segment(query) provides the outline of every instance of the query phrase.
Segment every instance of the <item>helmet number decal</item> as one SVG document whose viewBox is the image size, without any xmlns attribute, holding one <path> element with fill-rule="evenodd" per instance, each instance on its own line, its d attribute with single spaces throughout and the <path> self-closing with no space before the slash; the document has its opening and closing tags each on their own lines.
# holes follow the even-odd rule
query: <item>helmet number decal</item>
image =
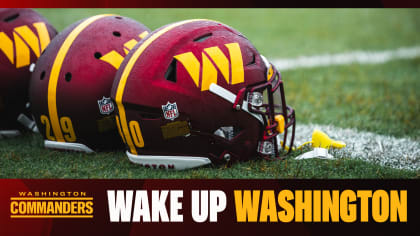
<svg viewBox="0 0 420 236">
<path fill-rule="evenodd" d="M 54 141 L 56 140 L 54 136 L 52 135 L 51 134 L 51 127 L 48 117 L 44 115 L 41 115 L 40 118 L 41 123 L 45 125 L 45 134 L 48 140 Z"/>
<path fill-rule="evenodd" d="M 144 141 L 142 135 L 142 133 L 140 129 L 139 123 L 136 121 L 130 121 L 129 123 L 129 127 L 132 138 L 133 136 L 133 141 L 135 145 L 135 146 L 140 148 L 144 147 Z"/>
<path fill-rule="evenodd" d="M 139 148 L 143 148 L 144 146 L 144 141 L 142 135 L 142 134 L 139 123 L 136 121 L 132 121 L 134 120 L 130 121 L 128 125 L 129 127 L 129 132 L 132 138 L 134 145 Z M 124 136 L 121 128 L 120 119 L 118 115 L 117 114 L 116 119 L 117 125 L 119 133 L 124 143 L 127 143 Z"/>
<path fill-rule="evenodd" d="M 64 132 L 64 137 L 67 142 L 75 142 L 76 140 L 76 136 L 73 127 L 71 119 L 68 117 L 61 117 L 60 119 L 60 123 L 62 128 L 63 134 Z"/>
<path fill-rule="evenodd" d="M 123 134 L 122 131 L 120 123 L 120 119 L 118 115 L 115 116 L 115 117 L 118 129 L 118 131 L 120 135 L 120 138 L 121 136 L 123 142 L 126 143 L 127 143 Z"/>
<path fill-rule="evenodd" d="M 77 138 L 76 137 L 72 123 L 71 119 L 65 116 L 60 118 L 60 123 L 62 131 L 64 134 L 64 139 L 68 142 L 75 142 Z M 51 125 L 50 121 L 48 117 L 44 115 L 41 115 L 40 118 L 41 123 L 45 125 L 45 136 L 46 136 L 48 140 L 55 141 L 56 139 L 52 133 L 51 132 Z"/>
</svg>

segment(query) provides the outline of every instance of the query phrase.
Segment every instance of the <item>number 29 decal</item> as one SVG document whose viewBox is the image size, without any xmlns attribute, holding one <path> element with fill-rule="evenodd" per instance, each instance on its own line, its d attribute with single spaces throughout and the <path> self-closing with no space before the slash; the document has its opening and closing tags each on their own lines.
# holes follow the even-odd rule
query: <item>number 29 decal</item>
<svg viewBox="0 0 420 236">
<path fill-rule="evenodd" d="M 63 136 L 66 142 L 75 142 L 77 138 L 76 137 L 72 123 L 71 119 L 68 117 L 64 116 L 59 119 L 60 121 L 60 126 L 62 131 L 64 135 Z M 55 141 L 56 141 L 56 137 L 52 134 L 51 125 L 50 121 L 48 117 L 44 115 L 41 115 L 40 118 L 41 123 L 44 124 L 45 128 L 45 134 L 48 140 Z"/>
</svg>

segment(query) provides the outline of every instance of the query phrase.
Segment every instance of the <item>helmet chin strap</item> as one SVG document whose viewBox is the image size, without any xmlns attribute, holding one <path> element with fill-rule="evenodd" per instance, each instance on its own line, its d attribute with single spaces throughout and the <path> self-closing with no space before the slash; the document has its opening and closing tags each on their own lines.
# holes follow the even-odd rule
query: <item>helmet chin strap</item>
<svg viewBox="0 0 420 236">
<path fill-rule="evenodd" d="M 229 102 L 233 104 L 234 104 L 237 96 L 233 93 L 226 89 L 214 83 L 213 82 L 210 86 L 209 91 L 219 96 Z M 264 123 L 262 116 L 260 114 L 256 114 L 249 111 L 248 108 L 248 103 L 247 101 L 243 101 L 241 109 L 251 115 L 258 120 L 259 120 L 263 125 Z"/>
<path fill-rule="evenodd" d="M 32 120 L 25 115 L 26 114 L 21 113 L 17 118 L 17 121 L 27 129 L 35 133 L 39 133 L 39 131 L 36 125 L 35 121 Z M 5 138 L 10 138 L 15 137 L 21 135 L 21 132 L 18 130 L 0 130 L 0 139 Z"/>
<path fill-rule="evenodd" d="M 27 129 L 35 133 L 39 133 L 39 131 L 36 125 L 35 119 L 32 116 L 32 119 L 31 119 L 23 113 L 22 113 L 17 117 L 17 121 Z M 26 104 L 26 109 L 28 109 L 30 108 L 30 104 L 28 101 Z M 33 62 L 30 67 L 35 67 L 35 65 Z"/>
<path fill-rule="evenodd" d="M 17 121 L 21 124 L 26 128 L 31 131 L 35 133 L 39 133 L 39 131 L 34 120 L 32 120 L 25 115 L 26 114 L 21 113 L 17 118 Z"/>
</svg>

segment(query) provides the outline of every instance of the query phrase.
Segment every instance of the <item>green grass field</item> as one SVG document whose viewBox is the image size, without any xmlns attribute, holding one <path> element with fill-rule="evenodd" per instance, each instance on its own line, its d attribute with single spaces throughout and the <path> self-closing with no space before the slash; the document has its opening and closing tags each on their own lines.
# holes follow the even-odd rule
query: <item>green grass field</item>
<svg viewBox="0 0 420 236">
<path fill-rule="evenodd" d="M 75 21 L 95 14 L 112 13 L 124 15 L 140 21 L 153 30 L 163 25 L 176 21 L 193 18 L 206 18 L 221 21 L 239 30 L 251 40 L 261 53 L 269 58 L 284 58 L 323 53 L 338 53 L 356 50 L 383 50 L 420 45 L 420 9 L 348 9 L 330 10 L 306 9 L 302 10 L 292 9 L 37 9 L 60 31 Z M 285 83 L 287 102 L 296 109 L 298 123 L 330 124 L 342 128 L 348 127 L 396 137 L 405 137 L 420 142 L 420 58 L 415 59 L 398 60 L 376 65 L 361 65 L 357 64 L 306 69 L 299 69 L 281 72 Z M 229 168 L 223 166 L 202 168 L 184 171 L 160 171 L 146 169 L 130 163 L 124 152 L 98 153 L 94 154 L 68 153 L 43 149 L 41 136 L 28 134 L 14 139 L 0 140 L 0 178 L 340 178 L 419 178 L 420 171 L 411 171 L 390 168 L 367 162 L 344 157 L 334 160 L 321 160 L 317 159 L 298 161 L 293 158 L 301 153 L 296 152 L 283 161 L 272 162 L 260 160 L 236 164 Z"/>
</svg>

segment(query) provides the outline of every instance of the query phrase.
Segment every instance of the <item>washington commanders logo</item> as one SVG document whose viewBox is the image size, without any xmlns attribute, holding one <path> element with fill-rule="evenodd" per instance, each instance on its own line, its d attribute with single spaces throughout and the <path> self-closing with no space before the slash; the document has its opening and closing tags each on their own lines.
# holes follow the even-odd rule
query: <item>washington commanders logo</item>
<svg viewBox="0 0 420 236">
<path fill-rule="evenodd" d="M 211 83 L 217 83 L 218 72 L 218 68 L 227 83 L 232 85 L 242 83 L 244 82 L 244 69 L 241 51 L 238 43 L 231 43 L 223 45 L 228 49 L 229 54 L 229 58 L 224 54 L 220 48 L 216 46 L 214 47 L 205 48 L 202 53 L 202 60 L 201 64 L 192 52 L 188 52 L 174 56 L 185 68 L 193 80 L 196 86 L 200 89 L 200 68 L 201 70 L 201 91 L 208 91 Z"/>
<path fill-rule="evenodd" d="M 114 105 L 111 99 L 112 98 L 108 98 L 104 97 L 102 99 L 97 101 L 98 103 L 99 109 L 101 114 L 106 115 L 107 115 L 111 114 L 114 110 Z"/>
<path fill-rule="evenodd" d="M 165 119 L 173 120 L 179 117 L 179 113 L 176 102 L 172 103 L 171 103 L 168 101 L 166 105 L 162 105 L 162 108 Z"/>
<path fill-rule="evenodd" d="M 66 191 L 54 192 L 46 191 L 44 192 L 18 192 L 18 196 L 10 197 L 10 218 L 18 219 L 31 218 L 85 218 L 94 218 L 94 197 L 88 196 L 86 192 L 70 191 Z"/>
<path fill-rule="evenodd" d="M 11 64 L 15 64 L 16 68 L 19 68 L 30 65 L 30 48 L 36 56 L 38 58 L 42 52 L 47 46 L 50 42 L 50 37 L 46 25 L 42 22 L 38 22 L 33 24 L 36 30 L 36 34 L 27 26 L 25 25 L 14 28 L 13 33 L 13 41 L 5 32 L 0 32 L 0 49 L 7 57 Z"/>
</svg>

